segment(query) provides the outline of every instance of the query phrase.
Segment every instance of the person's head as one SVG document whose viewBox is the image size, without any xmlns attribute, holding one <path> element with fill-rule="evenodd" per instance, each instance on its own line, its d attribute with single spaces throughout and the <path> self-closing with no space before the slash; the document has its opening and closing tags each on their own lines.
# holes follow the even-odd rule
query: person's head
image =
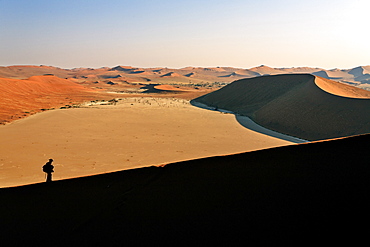
<svg viewBox="0 0 370 247">
<path fill-rule="evenodd" d="M 49 159 L 49 162 L 53 162 L 53 159 Z"/>
</svg>

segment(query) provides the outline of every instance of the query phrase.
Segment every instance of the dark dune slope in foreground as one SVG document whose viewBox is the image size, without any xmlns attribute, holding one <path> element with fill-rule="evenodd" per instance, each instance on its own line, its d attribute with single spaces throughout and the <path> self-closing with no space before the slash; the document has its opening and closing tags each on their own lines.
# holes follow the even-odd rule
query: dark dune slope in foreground
<svg viewBox="0 0 370 247">
<path fill-rule="evenodd" d="M 294 74 L 292 75 L 281 75 L 258 77 L 236 81 L 219 90 L 193 100 L 198 102 L 211 106 L 232 111 L 249 117 L 259 124 L 267 128 L 286 134 L 309 140 L 318 140 L 341 137 L 366 133 L 370 133 L 370 92 L 315 76 L 306 74 Z"/>
<path fill-rule="evenodd" d="M 370 169 L 368 157 L 368 147 L 370 140 L 370 135 L 363 135 L 335 140 L 288 146 L 228 156 L 206 158 L 171 164 L 161 167 L 149 167 L 94 176 L 12 188 L 0 189 L 0 242 L 5 246 L 16 245 L 29 246 L 33 243 L 56 246 L 65 245 L 91 244 L 95 246 L 114 245 L 122 246 L 146 244 L 154 245 L 170 243 L 177 246 L 196 244 L 236 245 L 277 243 L 281 242 L 299 245 L 310 243 L 326 243 L 335 244 L 349 242 L 353 244 L 368 238 L 370 214 L 369 216 Z"/>
</svg>

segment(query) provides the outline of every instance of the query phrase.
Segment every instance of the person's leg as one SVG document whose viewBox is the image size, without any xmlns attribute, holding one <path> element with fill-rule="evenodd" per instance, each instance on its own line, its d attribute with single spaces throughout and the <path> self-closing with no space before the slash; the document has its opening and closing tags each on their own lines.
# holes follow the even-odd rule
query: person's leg
<svg viewBox="0 0 370 247">
<path fill-rule="evenodd" d="M 46 182 L 51 182 L 52 180 L 52 173 L 47 173 L 47 178 Z"/>
</svg>

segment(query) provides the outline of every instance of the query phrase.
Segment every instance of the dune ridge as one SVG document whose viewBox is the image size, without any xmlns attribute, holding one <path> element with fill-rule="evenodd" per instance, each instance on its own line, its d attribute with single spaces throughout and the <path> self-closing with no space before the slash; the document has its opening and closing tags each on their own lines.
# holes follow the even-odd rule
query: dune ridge
<svg viewBox="0 0 370 247">
<path fill-rule="evenodd" d="M 307 74 L 285 74 L 281 75 L 267 76 L 238 80 L 228 85 L 223 88 L 209 94 L 199 97 L 193 101 L 202 103 L 212 107 L 224 109 L 247 116 L 260 125 L 278 132 L 308 140 L 319 140 L 361 134 L 370 132 L 370 99 L 368 91 L 363 90 L 326 79 Z"/>
<path fill-rule="evenodd" d="M 40 169 L 45 159 L 52 157 L 55 161 L 55 180 L 89 175 L 166 163 L 224 154 L 228 154 L 292 144 L 292 142 L 270 137 L 242 127 L 231 114 L 224 114 L 196 108 L 190 105 L 188 101 L 171 97 L 176 94 L 169 94 L 170 98 L 144 97 L 121 98 L 112 105 L 107 101 L 101 101 L 87 102 L 78 108 L 58 109 L 43 112 L 15 122 L 0 127 L 0 187 L 16 186 L 44 181 L 44 175 Z"/>
<path fill-rule="evenodd" d="M 194 84 L 199 85 L 214 84 L 215 87 L 218 83 L 231 83 L 236 77 L 243 78 L 249 78 L 259 76 L 282 74 L 307 73 L 348 84 L 361 88 L 370 90 L 370 66 L 360 66 L 350 69 L 328 69 L 304 67 L 280 68 L 274 68 L 264 65 L 247 69 L 243 68 L 223 67 L 211 67 L 207 68 L 197 67 L 188 67 L 176 69 L 170 68 L 141 68 L 129 66 L 104 67 L 95 69 L 87 68 L 64 69 L 55 67 L 43 66 L 12 66 L 4 67 L 0 66 L 0 77 L 4 77 L 18 79 L 24 79 L 34 75 L 39 75 L 52 74 L 61 78 L 65 78 L 72 79 L 79 83 L 106 83 L 107 78 L 114 78 L 113 82 L 117 84 L 129 82 L 129 83 L 144 82 L 148 79 L 155 83 Z M 145 79 L 141 77 L 145 75 Z"/>
<path fill-rule="evenodd" d="M 327 79 L 317 76 L 315 76 L 315 84 L 320 88 L 325 91 L 334 95 L 351 98 L 357 98 L 370 99 L 370 91 L 365 90 L 341 83 L 340 83 Z"/>
<path fill-rule="evenodd" d="M 49 76 L 33 76 L 27 79 L 14 79 L 0 78 L 0 123 L 4 123 L 21 118 L 30 114 L 52 107 L 65 105 L 67 103 L 80 102 L 96 98 L 97 91 L 77 84 L 69 80 L 59 78 L 55 76 L 47 75 Z"/>
<path fill-rule="evenodd" d="M 370 188 L 370 172 L 367 156 L 370 134 L 346 138 L 281 147 L 233 155 L 212 157 L 175 163 L 159 167 L 149 167 L 111 173 L 100 175 L 18 187 L 0 189 L 0 197 L 3 201 L 0 205 L 0 239 L 2 244 L 17 246 L 51 243 L 55 246 L 84 245 L 101 246 L 105 245 L 126 246 L 169 244 L 179 246 L 203 245 L 207 244 L 220 245 L 241 245 L 250 244 L 257 246 L 298 243 L 312 244 L 362 244 L 367 238 L 369 216 L 368 212 L 369 204 L 368 195 Z"/>
</svg>

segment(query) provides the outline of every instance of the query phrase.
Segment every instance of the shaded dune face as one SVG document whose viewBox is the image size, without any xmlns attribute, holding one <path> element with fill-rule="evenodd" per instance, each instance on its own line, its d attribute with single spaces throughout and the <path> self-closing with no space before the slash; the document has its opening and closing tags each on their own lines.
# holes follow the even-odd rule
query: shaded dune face
<svg viewBox="0 0 370 247">
<path fill-rule="evenodd" d="M 267 128 L 286 134 L 309 140 L 319 140 L 361 134 L 370 132 L 370 93 L 367 91 L 322 78 L 307 74 L 296 74 L 292 75 L 284 75 L 266 76 L 248 79 L 239 80 L 219 90 L 193 100 L 214 107 L 232 111 L 239 114 L 246 115 L 259 124 Z"/>
<path fill-rule="evenodd" d="M 154 244 L 177 246 L 206 246 L 211 245 L 239 246 L 246 243 L 253 246 L 267 246 L 290 243 L 326 243 L 331 245 L 345 242 L 356 246 L 367 240 L 368 233 L 369 209 L 370 168 L 368 164 L 367 154 L 370 135 L 363 135 L 348 138 L 275 148 L 239 154 L 206 158 L 175 163 L 160 167 L 149 167 L 74 179 L 4 189 L 0 189 L 0 217 L 1 243 L 5 246 L 33 246 L 52 242 L 54 246 L 135 246 Z"/>
</svg>

